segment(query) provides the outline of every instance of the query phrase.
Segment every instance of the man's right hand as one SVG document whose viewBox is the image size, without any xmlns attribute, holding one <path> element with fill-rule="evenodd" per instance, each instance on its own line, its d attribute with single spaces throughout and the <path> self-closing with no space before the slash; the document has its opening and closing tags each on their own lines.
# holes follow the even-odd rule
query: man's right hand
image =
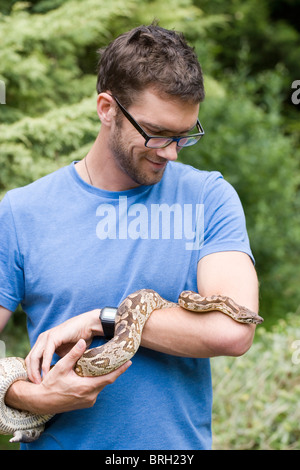
<svg viewBox="0 0 300 470">
<path fill-rule="evenodd" d="M 99 336 L 103 335 L 102 325 L 99 319 L 99 308 L 79 315 L 72 318 L 55 327 L 52 328 L 40 334 L 30 352 L 25 360 L 28 376 L 30 381 L 37 384 L 42 383 L 41 370 L 44 378 L 48 374 L 54 353 L 56 353 L 61 357 L 65 356 L 74 346 L 79 339 L 84 339 L 88 346 L 92 342 L 93 336 L 97 335 Z"/>
<path fill-rule="evenodd" d="M 54 414 L 79 409 L 92 407 L 94 404 L 98 395 L 104 387 L 111 384 L 123 373 L 130 367 L 132 361 L 129 361 L 114 371 L 106 375 L 95 377 L 79 377 L 74 371 L 74 367 L 77 361 L 82 355 L 86 348 L 86 342 L 81 338 L 72 349 L 53 367 L 39 384 L 36 384 L 21 380 L 14 383 L 9 389 L 6 395 L 5 401 L 7 405 L 15 408 L 29 411 L 38 414 Z"/>
</svg>

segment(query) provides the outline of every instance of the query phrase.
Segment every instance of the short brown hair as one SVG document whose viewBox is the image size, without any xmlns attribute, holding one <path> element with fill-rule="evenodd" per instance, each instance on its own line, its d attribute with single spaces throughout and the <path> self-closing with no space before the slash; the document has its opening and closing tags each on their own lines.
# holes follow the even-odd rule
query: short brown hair
<svg viewBox="0 0 300 470">
<path fill-rule="evenodd" d="M 172 30 L 167 30 L 155 24 L 147 26 L 140 26 L 119 36 L 105 48 L 99 50 L 100 57 L 98 66 L 97 89 L 98 93 L 109 91 L 119 99 L 124 106 L 129 106 L 136 95 L 150 85 L 162 93 L 195 103 L 203 102 L 204 96 L 203 75 L 198 59 L 193 48 L 188 45 L 183 35 Z"/>
</svg>

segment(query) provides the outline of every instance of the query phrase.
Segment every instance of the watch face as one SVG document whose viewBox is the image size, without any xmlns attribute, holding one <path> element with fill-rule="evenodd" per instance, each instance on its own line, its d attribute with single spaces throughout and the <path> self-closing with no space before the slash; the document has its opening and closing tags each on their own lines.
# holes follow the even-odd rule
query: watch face
<svg viewBox="0 0 300 470">
<path fill-rule="evenodd" d="M 101 320 L 108 321 L 114 321 L 116 316 L 117 308 L 110 307 L 106 307 L 102 309 L 101 314 Z"/>
</svg>

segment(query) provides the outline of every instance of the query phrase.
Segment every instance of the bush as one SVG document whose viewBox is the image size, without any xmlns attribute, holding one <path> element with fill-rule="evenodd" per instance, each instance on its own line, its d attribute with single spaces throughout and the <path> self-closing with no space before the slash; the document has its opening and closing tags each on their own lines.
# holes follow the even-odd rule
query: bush
<svg viewBox="0 0 300 470">
<path fill-rule="evenodd" d="M 269 322 L 271 317 L 273 322 L 282 317 L 283 312 L 296 310 L 300 302 L 299 283 L 300 230 L 299 205 L 299 167 L 300 155 L 293 138 L 282 134 L 282 118 L 277 108 L 275 96 L 278 83 L 276 72 L 269 75 L 265 85 L 268 89 L 269 109 L 255 104 L 252 96 L 254 85 L 249 83 L 243 87 L 233 78 L 230 86 L 218 83 L 210 78 L 206 78 L 206 99 L 200 108 L 200 118 L 206 134 L 197 146 L 185 149 L 180 154 L 180 159 L 200 169 L 221 171 L 224 176 L 236 189 L 241 199 L 245 212 L 250 241 L 256 262 L 261 294 L 260 304 L 262 316 Z"/>
<path fill-rule="evenodd" d="M 241 450 L 245 449 L 260 450 L 283 450 L 294 449 L 300 450 L 300 432 L 299 428 L 300 416 L 300 381 L 299 377 L 300 367 L 300 324 L 299 309 L 298 314 L 288 315 L 268 332 L 262 327 L 258 327 L 254 344 L 247 354 L 239 358 L 221 357 L 212 359 L 213 388 L 214 392 L 213 421 L 214 448 L 220 450 Z"/>
</svg>

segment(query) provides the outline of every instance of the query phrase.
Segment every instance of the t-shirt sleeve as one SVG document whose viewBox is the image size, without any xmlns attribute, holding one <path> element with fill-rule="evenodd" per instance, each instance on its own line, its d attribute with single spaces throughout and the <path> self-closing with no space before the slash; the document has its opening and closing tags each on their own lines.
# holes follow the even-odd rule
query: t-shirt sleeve
<svg viewBox="0 0 300 470">
<path fill-rule="evenodd" d="M 234 188 L 218 173 L 212 173 L 210 178 L 207 180 L 203 195 L 204 225 L 204 240 L 201 248 L 199 252 L 199 260 L 206 255 L 217 252 L 226 251 L 239 251 L 247 253 L 254 263 L 254 258 L 251 250 L 246 227 L 246 223 L 244 211 L 238 195 Z"/>
<path fill-rule="evenodd" d="M 8 194 L 7 194 L 1 202 L 0 205 L 0 305 L 12 311 L 14 311 L 23 298 L 24 294 L 24 276 L 22 258 L 20 254 L 18 242 L 13 215 Z"/>
</svg>

